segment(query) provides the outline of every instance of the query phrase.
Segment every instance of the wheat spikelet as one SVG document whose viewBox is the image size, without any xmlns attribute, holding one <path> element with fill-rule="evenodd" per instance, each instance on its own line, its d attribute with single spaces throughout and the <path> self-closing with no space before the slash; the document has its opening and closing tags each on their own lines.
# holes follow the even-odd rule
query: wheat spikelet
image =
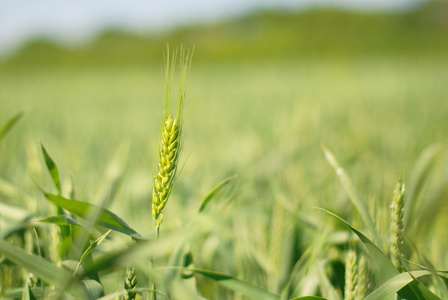
<svg viewBox="0 0 448 300">
<path fill-rule="evenodd" d="M 159 227 L 163 217 L 162 211 L 166 204 L 169 196 L 171 192 L 177 165 L 180 150 L 179 131 L 179 127 L 176 121 L 170 114 L 164 124 L 162 138 L 158 161 L 158 173 L 154 178 L 153 201 L 152 211 L 154 220 L 157 220 L 157 227 Z"/>
<path fill-rule="evenodd" d="M 358 278 L 356 288 L 356 300 L 361 300 L 365 298 L 366 297 L 368 288 L 370 283 L 369 278 L 367 266 L 367 261 L 363 254 L 362 256 L 361 254 L 358 265 Z"/>
<path fill-rule="evenodd" d="M 355 300 L 356 298 L 356 288 L 358 279 L 357 268 L 357 256 L 355 251 L 350 250 L 347 254 L 346 256 L 345 269 L 345 285 L 344 300 Z"/>
<path fill-rule="evenodd" d="M 285 236 L 285 225 L 287 218 L 286 212 L 282 206 L 277 201 L 274 208 L 272 224 L 271 225 L 271 233 L 269 249 L 269 256 L 271 259 L 271 263 L 272 273 L 269 277 L 270 290 L 277 291 L 280 279 L 281 267 L 282 260 L 284 259 L 282 251 L 282 246 L 284 246 Z"/>
<path fill-rule="evenodd" d="M 124 295 L 125 300 L 132 300 L 136 298 L 137 293 L 131 291 L 137 288 L 137 278 L 135 272 L 135 268 L 133 267 L 128 267 L 126 270 L 125 277 L 125 281 L 124 286 L 127 291 L 128 292 Z"/>
<path fill-rule="evenodd" d="M 391 256 L 391 260 L 393 264 L 399 271 L 403 271 L 403 266 L 401 261 L 401 257 L 403 252 L 404 239 L 403 234 L 403 219 L 404 203 L 404 199 L 405 185 L 401 183 L 401 179 L 397 184 L 394 191 L 394 195 L 391 207 L 392 211 L 391 218 L 392 218 L 391 225 L 391 244 L 390 248 Z"/>
<path fill-rule="evenodd" d="M 39 249 L 36 249 L 35 240 L 36 237 L 37 239 L 37 233 L 35 237 L 32 231 L 32 230 L 36 230 L 34 229 L 30 229 L 24 232 L 24 248 L 27 252 L 32 253 L 36 250 L 37 253 Z M 25 282 L 29 282 L 28 283 L 31 288 L 37 287 L 38 279 L 34 274 L 24 270 L 24 276 Z"/>
<path fill-rule="evenodd" d="M 171 93 L 178 56 L 175 50 L 171 56 L 168 49 L 165 62 L 166 74 L 166 93 L 165 108 L 163 116 L 161 135 L 158 154 L 158 160 L 153 182 L 153 190 L 152 213 L 157 232 L 163 220 L 163 210 L 166 205 L 176 178 L 176 173 L 182 144 L 181 143 L 183 118 L 183 105 L 186 93 L 186 88 L 191 62 L 191 56 L 189 50 L 186 54 L 183 47 L 181 47 L 179 61 L 180 65 L 179 92 L 179 98 L 176 116 L 174 118 L 170 113 Z"/>
</svg>

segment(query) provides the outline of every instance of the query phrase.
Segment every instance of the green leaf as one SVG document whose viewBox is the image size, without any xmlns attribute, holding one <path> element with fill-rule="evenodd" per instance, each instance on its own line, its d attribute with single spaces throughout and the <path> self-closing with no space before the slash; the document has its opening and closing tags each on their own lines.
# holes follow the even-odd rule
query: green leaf
<svg viewBox="0 0 448 300">
<path fill-rule="evenodd" d="M 302 297 L 297 297 L 290 300 L 328 300 L 325 298 L 314 296 L 304 296 Z"/>
<path fill-rule="evenodd" d="M 212 200 L 218 192 L 232 180 L 234 179 L 239 175 L 235 175 L 226 179 L 222 182 L 209 193 L 204 199 L 199 209 L 199 212 L 202 212 L 205 208 L 210 200 Z"/>
<path fill-rule="evenodd" d="M 59 171 L 57 166 L 53 159 L 49 155 L 42 143 L 41 144 L 41 148 L 45 161 L 47 168 L 58 191 L 58 195 L 62 195 L 62 189 L 60 181 Z M 63 239 L 63 243 L 67 246 L 60 249 L 64 251 L 61 253 L 62 257 L 67 257 L 72 245 L 70 233 L 70 228 L 65 225 L 60 225 L 61 233 Z M 59 206 L 57 206 L 57 215 L 64 215 L 63 209 Z"/>
<path fill-rule="evenodd" d="M 60 225 L 71 225 L 82 226 L 80 223 L 68 216 L 64 215 L 57 215 L 59 216 L 54 216 L 39 220 L 38 219 L 39 222 L 50 223 Z"/>
<path fill-rule="evenodd" d="M 405 259 L 408 262 L 425 270 L 429 271 L 433 273 L 441 273 L 448 274 L 448 270 L 439 270 L 431 268 L 429 268 L 420 264 L 413 262 L 409 260 Z"/>
<path fill-rule="evenodd" d="M 104 296 L 104 291 L 102 285 L 98 282 L 94 280 L 89 280 L 91 279 L 87 280 L 83 280 L 82 283 L 86 289 L 88 295 L 88 299 L 91 300 L 99 299 L 100 298 Z"/>
<path fill-rule="evenodd" d="M 416 271 L 411 271 L 412 277 L 408 272 L 399 274 L 395 276 L 387 281 L 382 285 L 376 289 L 363 300 L 375 300 L 390 299 L 400 290 L 407 285 L 414 281 L 415 278 L 417 278 L 428 275 L 434 275 L 430 271 L 422 270 Z"/>
<path fill-rule="evenodd" d="M 164 272 L 160 272 L 160 270 L 154 270 L 152 266 L 148 261 L 148 257 L 152 257 L 156 262 L 159 259 L 165 259 L 168 253 L 169 253 L 174 249 L 181 239 L 188 241 L 193 237 L 198 236 L 195 234 L 191 236 L 192 232 L 172 233 L 168 233 L 168 232 L 155 241 L 157 236 L 153 235 L 151 240 L 147 240 L 129 243 L 127 246 L 122 249 L 109 251 L 105 254 L 101 254 L 95 257 L 95 261 L 90 266 L 83 266 L 83 270 L 78 272 L 80 277 L 90 276 L 93 273 L 106 273 L 111 270 L 115 270 L 132 265 L 140 272 L 149 278 L 149 277 L 154 278 L 158 285 L 158 287 L 163 287 L 166 282 L 163 277 Z M 171 269 L 174 267 L 169 266 L 157 268 L 160 269 Z M 179 266 L 176 267 L 183 269 Z"/>
<path fill-rule="evenodd" d="M 78 235 L 75 242 L 74 257 L 80 257 L 85 248 L 88 246 L 89 237 L 102 215 L 103 209 L 109 207 L 116 194 L 121 181 L 123 171 L 123 166 L 126 159 L 129 147 L 129 143 L 125 142 L 120 145 L 115 152 L 112 159 L 108 163 L 104 175 L 103 183 L 99 185 L 98 191 L 94 201 L 97 205 L 97 209 L 93 210 L 89 216 L 88 221 L 85 226 L 85 231 Z"/>
<path fill-rule="evenodd" d="M 24 113 L 22 112 L 20 113 L 19 113 L 14 116 L 8 121 L 5 124 L 0 130 L 0 142 L 12 128 L 24 115 Z"/>
<path fill-rule="evenodd" d="M 80 260 L 78 264 L 75 269 L 74 274 L 76 274 L 77 273 L 80 266 L 88 255 L 98 246 L 102 243 L 101 242 L 107 237 L 107 235 L 112 231 L 110 230 L 101 236 L 90 245 L 82 255 Z"/>
<path fill-rule="evenodd" d="M 144 238 L 133 229 L 124 221 L 114 213 L 108 210 L 89 203 L 71 199 L 67 199 L 63 197 L 47 193 L 45 193 L 46 198 L 52 202 L 56 205 L 61 207 L 80 217 L 88 219 L 96 210 L 100 210 L 99 218 L 98 219 L 97 224 L 109 229 L 120 232 L 138 240 L 144 240 Z"/>
<path fill-rule="evenodd" d="M 59 195 L 62 195 L 62 190 L 60 180 L 58 167 L 54 161 L 49 155 L 42 143 L 41 142 L 41 147 L 47 168 L 50 173 L 54 183 L 58 191 Z"/>
<path fill-rule="evenodd" d="M 189 252 L 185 254 L 184 261 L 184 268 L 189 268 L 187 267 L 193 266 L 193 255 L 190 250 Z M 184 272 L 182 274 L 182 278 L 184 279 L 188 279 L 194 276 L 193 275 L 191 272 L 186 272 L 184 269 Z"/>
<path fill-rule="evenodd" d="M 171 266 L 176 267 L 182 265 L 182 264 L 187 247 L 187 243 L 182 239 L 178 244 L 172 253 L 170 257 L 168 265 Z M 174 269 L 167 270 L 166 279 L 168 281 L 172 281 L 176 279 L 180 278 L 181 270 L 177 268 L 172 268 Z"/>
<path fill-rule="evenodd" d="M 198 274 L 205 276 L 228 288 L 245 296 L 251 297 L 255 299 L 265 300 L 279 300 L 280 296 L 271 293 L 261 288 L 240 280 L 230 275 L 216 272 L 212 271 L 197 269 L 186 269 Z"/>
<path fill-rule="evenodd" d="M 23 290 L 22 299 L 23 300 L 36 300 L 36 298 L 32 292 L 29 285 L 28 281 L 27 281 Z"/>
<path fill-rule="evenodd" d="M 29 253 L 19 247 L 13 246 L 2 240 L 0 240 L 0 253 L 10 261 L 24 268 L 41 279 L 57 287 L 64 287 L 69 280 L 75 280 L 71 274 L 71 273 L 64 269 L 58 267 L 41 257 Z M 81 298 L 85 298 L 85 292 L 79 285 L 75 286 L 71 285 L 70 291 L 76 296 Z"/>
<path fill-rule="evenodd" d="M 404 220 L 403 221 L 405 229 L 408 228 L 411 219 L 414 211 L 417 204 L 417 200 L 423 191 L 425 184 L 429 177 L 428 176 L 436 161 L 437 156 L 440 152 L 440 148 L 438 145 L 434 145 L 427 148 L 418 158 L 412 171 L 412 175 L 409 181 L 407 192 L 406 199 L 403 216 Z"/>
<path fill-rule="evenodd" d="M 353 204 L 361 216 L 361 217 L 370 233 L 374 236 L 374 238 L 377 243 L 381 243 L 381 240 L 377 232 L 372 218 L 370 214 L 367 206 L 353 183 L 347 175 L 344 169 L 340 165 L 334 156 L 326 147 L 322 146 L 322 150 L 323 150 L 327 160 L 334 169 L 344 189 L 348 195 Z"/>
</svg>

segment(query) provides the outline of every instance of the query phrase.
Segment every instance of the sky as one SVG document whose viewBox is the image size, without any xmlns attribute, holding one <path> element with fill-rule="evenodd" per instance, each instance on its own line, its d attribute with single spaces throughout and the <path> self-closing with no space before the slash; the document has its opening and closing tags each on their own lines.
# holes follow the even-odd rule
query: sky
<svg viewBox="0 0 448 300">
<path fill-rule="evenodd" d="M 155 31 L 193 23 L 213 22 L 229 17 L 242 14 L 254 9 L 276 7 L 291 9 L 304 9 L 315 6 L 333 6 L 359 10 L 398 9 L 406 9 L 419 2 L 418 0 L 182 0 L 36 0 L 0 0 L 0 58 L 10 56 L 30 41 L 43 37 L 66 47 L 75 47 L 91 42 L 104 30 L 113 29 L 138 33 Z"/>
</svg>

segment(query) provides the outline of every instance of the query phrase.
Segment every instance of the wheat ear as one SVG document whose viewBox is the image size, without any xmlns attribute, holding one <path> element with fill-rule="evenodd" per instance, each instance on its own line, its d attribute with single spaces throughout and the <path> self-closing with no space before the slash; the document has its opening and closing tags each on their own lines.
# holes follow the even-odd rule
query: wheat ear
<svg viewBox="0 0 448 300">
<path fill-rule="evenodd" d="M 137 293 L 132 291 L 137 288 L 137 278 L 135 272 L 135 268 L 133 267 L 128 267 L 126 270 L 125 277 L 125 281 L 124 285 L 127 292 L 124 296 L 124 300 L 134 300 L 136 297 Z"/>
<path fill-rule="evenodd" d="M 351 250 L 349 250 L 346 256 L 345 269 L 345 283 L 344 296 L 344 300 L 355 300 L 356 298 L 356 288 L 358 279 L 357 268 L 357 256 L 355 251 Z"/>
<path fill-rule="evenodd" d="M 356 290 L 356 298 L 357 300 L 361 300 L 365 298 L 366 297 L 370 282 L 368 272 L 367 261 L 364 255 L 360 255 L 360 258 L 358 264 L 358 276 Z"/>
<path fill-rule="evenodd" d="M 390 248 L 391 256 L 391 260 L 393 264 L 399 271 L 403 271 L 403 267 L 401 257 L 403 252 L 404 240 L 403 218 L 404 206 L 404 200 L 405 186 L 400 180 L 397 184 L 395 189 L 392 203 L 391 208 L 392 208 L 391 219 L 392 217 L 391 226 L 391 244 Z"/>
<path fill-rule="evenodd" d="M 183 107 L 186 93 L 186 89 L 191 62 L 192 52 L 186 52 L 182 46 L 180 49 L 179 62 L 180 67 L 179 76 L 179 98 L 176 116 L 174 117 L 170 114 L 171 96 L 171 91 L 174 79 L 174 75 L 178 58 L 178 54 L 177 50 L 170 55 L 169 48 L 165 59 L 166 79 L 166 92 L 165 107 L 162 120 L 161 139 L 159 144 L 158 159 L 157 165 L 153 181 L 153 189 L 152 212 L 157 234 L 163 219 L 163 210 L 166 205 L 172 190 L 173 185 L 176 178 L 176 173 L 180 155 L 182 143 L 181 144 L 183 119 Z"/>
</svg>

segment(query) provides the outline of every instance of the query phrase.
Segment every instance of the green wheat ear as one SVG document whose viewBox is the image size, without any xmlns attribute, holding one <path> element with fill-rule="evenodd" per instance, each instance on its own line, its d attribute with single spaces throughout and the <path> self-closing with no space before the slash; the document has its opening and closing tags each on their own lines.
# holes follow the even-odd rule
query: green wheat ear
<svg viewBox="0 0 448 300">
<path fill-rule="evenodd" d="M 358 274 L 357 285 L 355 289 L 355 294 L 356 292 L 357 299 L 361 300 L 365 298 L 366 297 L 369 286 L 370 281 L 367 266 L 367 261 L 364 255 L 360 255 L 360 258 L 358 264 Z"/>
<path fill-rule="evenodd" d="M 129 267 L 126 269 L 124 286 L 126 290 L 124 297 L 125 300 L 134 300 L 136 297 L 137 293 L 133 291 L 137 288 L 137 277 L 135 273 L 135 268 L 133 267 Z"/>
<path fill-rule="evenodd" d="M 391 208 L 392 208 L 391 219 L 392 217 L 391 226 L 391 245 L 390 249 L 391 253 L 391 260 L 394 266 L 400 271 L 404 271 L 401 258 L 403 252 L 404 240 L 403 218 L 404 206 L 404 200 L 405 186 L 400 180 L 397 184 L 395 189 L 392 203 Z"/>
<path fill-rule="evenodd" d="M 171 55 L 168 48 L 165 61 L 166 79 L 166 96 L 161 128 L 161 136 L 156 167 L 154 172 L 153 185 L 152 213 L 157 232 L 163 220 L 163 210 L 166 205 L 172 190 L 176 175 L 182 144 L 183 107 L 186 93 L 186 89 L 191 63 L 193 51 L 187 51 L 181 46 L 180 51 L 175 50 Z M 177 64 L 179 64 L 179 95 L 176 115 L 173 117 L 170 111 L 171 105 L 171 93 Z"/>
<path fill-rule="evenodd" d="M 346 255 L 345 268 L 345 283 L 344 300 L 354 300 L 357 298 L 356 295 L 356 288 L 358 281 L 357 257 L 357 255 L 355 251 L 351 250 L 350 249 Z"/>
</svg>

